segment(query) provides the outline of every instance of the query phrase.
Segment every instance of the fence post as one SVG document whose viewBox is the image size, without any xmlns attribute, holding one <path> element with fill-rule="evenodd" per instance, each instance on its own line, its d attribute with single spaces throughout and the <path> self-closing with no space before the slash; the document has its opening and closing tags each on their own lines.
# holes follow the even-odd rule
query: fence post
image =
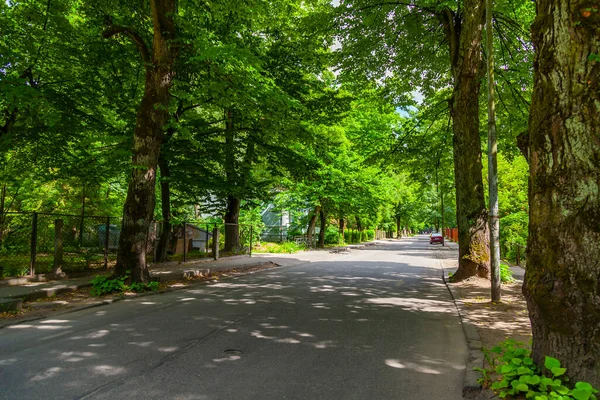
<svg viewBox="0 0 600 400">
<path fill-rule="evenodd" d="M 213 256 L 214 260 L 218 260 L 219 258 L 219 230 L 218 226 L 214 225 L 216 226 L 213 229 L 213 247 L 212 252 L 213 250 Z"/>
<path fill-rule="evenodd" d="M 108 253 L 109 249 L 110 233 L 110 216 L 106 216 L 105 232 L 105 236 L 104 257 L 104 268 L 108 270 Z"/>
<path fill-rule="evenodd" d="M 63 219 L 56 219 L 54 231 L 55 231 L 54 244 L 54 251 L 53 268 L 52 275 L 62 275 L 63 249 L 63 237 L 62 233 L 63 229 Z"/>
<path fill-rule="evenodd" d="M 252 253 L 253 239 L 253 227 L 254 226 L 250 225 L 250 238 L 249 253 L 250 257 L 252 257 Z"/>
<path fill-rule="evenodd" d="M 183 227 L 183 262 L 186 262 L 187 260 L 187 224 L 184 220 Z"/>
<path fill-rule="evenodd" d="M 205 251 L 208 255 L 209 249 L 209 235 L 210 227 L 208 223 L 206 226 L 206 236 L 205 247 Z"/>
<path fill-rule="evenodd" d="M 30 275 L 33 277 L 35 274 L 36 251 L 37 245 L 37 239 L 38 217 L 38 213 L 34 211 L 32 221 L 31 246 L 30 269 Z"/>
</svg>

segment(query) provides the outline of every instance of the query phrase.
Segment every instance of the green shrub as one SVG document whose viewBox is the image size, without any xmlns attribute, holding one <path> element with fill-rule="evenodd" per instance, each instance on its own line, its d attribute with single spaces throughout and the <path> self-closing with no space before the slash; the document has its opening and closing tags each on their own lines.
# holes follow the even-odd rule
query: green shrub
<svg viewBox="0 0 600 400">
<path fill-rule="evenodd" d="M 99 296 L 116 292 L 123 292 L 125 287 L 125 281 L 128 277 L 129 271 L 126 272 L 128 273 L 126 276 L 113 279 L 109 279 L 109 277 L 100 275 L 96 276 L 91 280 L 92 288 L 90 292 L 91 296 Z"/>
<path fill-rule="evenodd" d="M 509 265 L 505 264 L 506 263 L 501 263 L 500 266 L 500 274 L 501 282 L 504 283 L 509 283 L 514 281 L 513 275 Z"/>
<path fill-rule="evenodd" d="M 335 227 L 330 227 L 332 226 L 326 228 L 324 241 L 326 245 L 329 244 L 338 244 L 340 239 L 340 235 L 338 229 Z"/>
<path fill-rule="evenodd" d="M 306 250 L 306 244 L 297 244 L 294 242 L 287 242 L 279 243 L 265 242 L 254 245 L 254 249 L 256 252 L 273 253 L 278 254 L 283 253 L 292 254 L 301 251 Z"/>
<path fill-rule="evenodd" d="M 491 369 L 487 370 L 477 368 L 483 375 L 481 383 L 489 384 L 492 374 L 496 373 L 500 378 L 491 383 L 491 387 L 501 399 L 510 396 L 524 396 L 528 399 L 542 400 L 559 399 L 597 400 L 595 394 L 599 392 L 587 382 L 578 382 L 572 387 L 567 386 L 568 379 L 564 376 L 567 368 L 562 368 L 559 360 L 546 356 L 544 365 L 547 370 L 546 374 L 542 373 L 539 367 L 534 363 L 529 350 L 520 343 L 513 340 L 508 340 L 488 351 L 483 349 Z"/>
<path fill-rule="evenodd" d="M 93 296 L 99 296 L 112 293 L 121 293 L 126 291 L 139 292 L 155 291 L 158 290 L 159 286 L 158 282 L 140 283 L 134 282 L 130 285 L 126 285 L 125 282 L 130 278 L 130 272 L 128 269 L 125 276 L 111 279 L 106 276 L 99 275 L 93 278 L 91 282 L 92 286 L 90 293 Z"/>
</svg>

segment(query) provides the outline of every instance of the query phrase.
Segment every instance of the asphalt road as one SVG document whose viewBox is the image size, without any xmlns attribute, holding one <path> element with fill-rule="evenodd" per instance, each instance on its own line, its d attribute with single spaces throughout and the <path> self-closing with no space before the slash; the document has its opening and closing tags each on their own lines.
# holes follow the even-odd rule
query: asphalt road
<svg viewBox="0 0 600 400">
<path fill-rule="evenodd" d="M 415 238 L 383 243 L 347 254 L 333 254 L 328 260 L 273 270 L 180 291 L 122 301 L 111 305 L 63 315 L 58 318 L 12 326 L 0 330 L 0 399 L 180 399 L 460 399 L 467 353 L 466 344 L 455 306 L 442 280 L 439 262 L 425 235 Z"/>
</svg>

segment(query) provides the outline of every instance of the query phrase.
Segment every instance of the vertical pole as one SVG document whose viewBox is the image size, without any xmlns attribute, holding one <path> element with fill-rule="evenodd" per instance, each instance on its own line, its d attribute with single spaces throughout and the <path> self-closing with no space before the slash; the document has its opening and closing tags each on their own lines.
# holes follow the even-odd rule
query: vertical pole
<svg viewBox="0 0 600 400">
<path fill-rule="evenodd" d="M 445 246 L 445 217 L 444 208 L 445 210 L 444 203 L 444 190 L 443 185 L 440 185 L 441 205 L 441 224 L 442 242 L 442 246 Z"/>
<path fill-rule="evenodd" d="M 63 237 L 62 233 L 63 227 L 63 220 L 58 218 L 55 222 L 54 248 L 53 271 L 51 272 L 55 275 L 60 275 L 62 272 L 63 250 Z"/>
<path fill-rule="evenodd" d="M 488 170 L 489 192 L 489 211 L 490 248 L 491 270 L 491 295 L 492 301 L 501 301 L 500 261 L 499 236 L 499 220 L 498 187 L 497 150 L 494 93 L 494 73 L 492 17 L 493 7 L 493 0 L 486 0 L 486 37 L 487 59 L 488 101 Z"/>
<path fill-rule="evenodd" d="M 82 204 L 81 219 L 80 228 L 79 243 L 81 247 L 83 240 L 84 225 L 85 207 L 85 184 L 83 185 L 82 194 Z"/>
<path fill-rule="evenodd" d="M 110 233 L 110 218 L 108 215 L 106 218 L 105 230 L 104 251 L 104 268 L 108 270 L 108 253 L 109 249 Z"/>
<path fill-rule="evenodd" d="M 283 243 L 283 214 L 281 214 L 280 219 L 280 242 Z"/>
<path fill-rule="evenodd" d="M 252 256 L 253 238 L 253 227 L 254 226 L 250 225 L 250 237 L 249 254 L 251 258 Z"/>
<path fill-rule="evenodd" d="M 213 247 L 212 252 L 213 250 L 213 256 L 214 260 L 218 260 L 219 258 L 219 229 L 217 225 L 216 224 L 213 230 Z"/>
<path fill-rule="evenodd" d="M 37 239 L 38 217 L 38 213 L 34 211 L 32 219 L 31 246 L 30 269 L 30 275 L 33 277 L 35 274 L 36 250 L 37 246 Z"/>
<path fill-rule="evenodd" d="M 210 227 L 207 223 L 206 228 L 206 236 L 205 247 L 205 251 L 208 255 L 209 249 L 208 245 L 209 241 L 209 233 Z"/>
<path fill-rule="evenodd" d="M 187 260 L 187 224 L 184 220 L 183 227 L 183 262 L 186 262 Z"/>
</svg>

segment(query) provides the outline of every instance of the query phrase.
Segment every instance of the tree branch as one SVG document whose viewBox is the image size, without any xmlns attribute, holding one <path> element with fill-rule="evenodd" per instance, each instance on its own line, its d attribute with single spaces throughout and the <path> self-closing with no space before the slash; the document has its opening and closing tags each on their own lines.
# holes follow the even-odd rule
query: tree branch
<svg viewBox="0 0 600 400">
<path fill-rule="evenodd" d="M 118 25 L 111 24 L 102 34 L 103 37 L 107 39 L 119 34 L 122 34 L 129 37 L 134 43 L 138 49 L 144 63 L 147 64 L 152 64 L 150 53 L 146 44 L 143 39 L 138 33 L 131 29 L 127 27 L 123 27 Z"/>
</svg>

